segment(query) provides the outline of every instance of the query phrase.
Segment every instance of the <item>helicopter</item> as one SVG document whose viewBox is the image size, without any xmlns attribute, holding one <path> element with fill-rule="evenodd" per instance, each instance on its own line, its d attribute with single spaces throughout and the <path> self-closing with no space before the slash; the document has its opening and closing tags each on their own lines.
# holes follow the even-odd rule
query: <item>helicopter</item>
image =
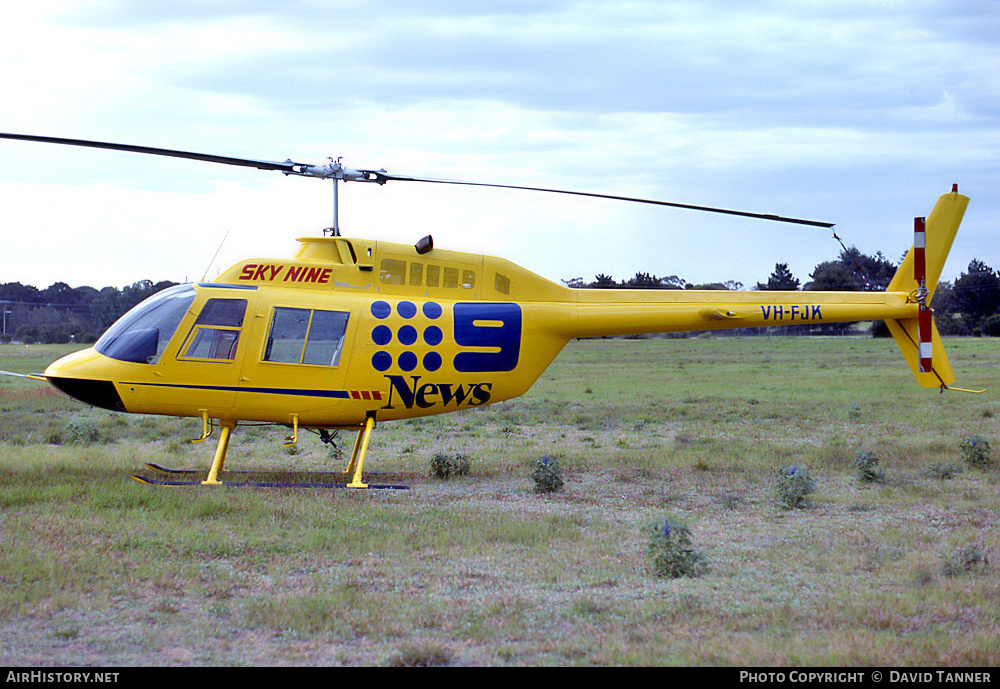
<svg viewBox="0 0 1000 689">
<path fill-rule="evenodd" d="M 233 433 L 240 423 L 270 423 L 292 429 L 285 444 L 294 445 L 302 429 L 316 430 L 326 441 L 330 431 L 358 431 L 345 473 L 348 488 L 384 487 L 366 483 L 362 474 L 372 433 L 378 423 L 473 409 L 523 396 L 572 339 L 786 325 L 801 326 L 858 321 L 885 321 L 920 387 L 959 390 L 933 319 L 931 299 L 969 201 L 956 187 L 941 195 L 927 217 L 914 218 L 914 242 L 885 292 L 814 292 L 578 289 L 556 284 L 505 259 L 436 248 L 430 235 L 411 245 L 341 236 L 337 215 L 339 182 L 418 182 L 520 189 L 619 200 L 823 227 L 832 223 L 622 196 L 546 188 L 391 175 L 384 170 L 345 169 L 339 158 L 322 165 L 258 160 L 97 141 L 0 133 L 0 138 L 108 149 L 241 166 L 333 181 L 334 225 L 320 236 L 303 237 L 291 258 L 245 258 L 212 279 L 170 287 L 144 300 L 114 323 L 92 346 L 59 359 L 34 377 L 86 404 L 119 412 L 190 417 L 202 420 L 201 442 L 220 430 L 211 466 L 202 481 L 141 481 L 172 484 L 235 485 L 223 479 L 227 450 Z"/>
</svg>

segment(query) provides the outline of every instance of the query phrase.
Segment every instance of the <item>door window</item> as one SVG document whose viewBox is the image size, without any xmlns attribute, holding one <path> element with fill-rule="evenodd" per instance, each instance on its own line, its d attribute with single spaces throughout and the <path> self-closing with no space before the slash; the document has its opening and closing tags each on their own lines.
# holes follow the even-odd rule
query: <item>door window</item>
<svg viewBox="0 0 1000 689">
<path fill-rule="evenodd" d="M 205 304 L 192 330 L 182 351 L 181 357 L 191 359 L 205 359 L 233 361 L 235 357 L 248 301 L 241 299 L 210 299 Z"/>
<path fill-rule="evenodd" d="M 334 366 L 339 365 L 349 314 L 344 312 L 278 307 L 274 311 L 264 356 L 265 361 L 285 363 Z"/>
</svg>

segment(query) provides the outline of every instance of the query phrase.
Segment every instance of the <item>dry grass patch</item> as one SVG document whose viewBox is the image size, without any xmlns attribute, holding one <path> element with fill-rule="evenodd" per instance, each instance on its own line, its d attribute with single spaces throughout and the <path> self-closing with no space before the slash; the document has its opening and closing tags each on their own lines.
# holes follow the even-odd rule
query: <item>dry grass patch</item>
<svg viewBox="0 0 1000 689">
<path fill-rule="evenodd" d="M 779 339 L 591 341 L 573 343 L 532 391 L 521 399 L 471 412 L 378 427 L 367 468 L 405 478 L 409 491 L 154 489 L 126 479 L 144 462 L 207 469 L 212 447 L 186 443 L 200 431 L 196 422 L 154 417 L 121 417 L 15 391 L 0 408 L 4 427 L 20 429 L 0 441 L 0 659 L 10 665 L 674 665 L 997 665 L 1000 660 L 1000 592 L 997 470 L 963 465 L 958 442 L 976 433 L 995 442 L 998 407 L 984 396 L 944 395 L 916 388 L 889 341 Z M 240 427 L 230 450 L 231 469 L 340 469 L 344 454 L 306 435 L 293 455 L 281 448 L 284 429 Z M 645 527 L 670 517 L 684 522 L 712 567 L 701 576 L 663 579 L 652 570 Z M 1000 390 L 1000 345 L 972 340 L 948 344 L 956 372 L 974 371 L 977 385 Z M 816 485 L 806 509 L 787 509 L 776 500 L 775 474 L 788 465 L 806 466 Z M 545 454 L 558 458 L 565 486 L 551 494 L 534 491 L 532 464 Z M 469 473 L 440 480 L 432 476 L 431 461 L 437 454 L 469 456 Z M 863 450 L 879 454 L 882 481 L 860 481 L 852 460 Z M 74 421 L 97 434 L 73 440 L 46 438 Z M 948 462 L 962 465 L 962 472 L 942 473 Z"/>
</svg>

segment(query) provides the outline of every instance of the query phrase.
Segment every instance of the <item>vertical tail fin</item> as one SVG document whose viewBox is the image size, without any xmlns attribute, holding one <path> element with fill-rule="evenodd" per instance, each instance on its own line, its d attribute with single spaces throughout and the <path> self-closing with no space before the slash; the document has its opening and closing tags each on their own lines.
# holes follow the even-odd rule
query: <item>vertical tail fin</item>
<svg viewBox="0 0 1000 689">
<path fill-rule="evenodd" d="M 916 218 L 914 245 L 907 254 L 888 287 L 887 292 L 907 292 L 913 300 L 920 304 L 920 314 L 915 318 L 885 321 L 921 387 L 947 387 L 955 380 L 929 306 L 949 252 L 969 201 L 968 197 L 958 194 L 956 184 L 951 193 L 941 195 L 928 218 Z"/>
</svg>

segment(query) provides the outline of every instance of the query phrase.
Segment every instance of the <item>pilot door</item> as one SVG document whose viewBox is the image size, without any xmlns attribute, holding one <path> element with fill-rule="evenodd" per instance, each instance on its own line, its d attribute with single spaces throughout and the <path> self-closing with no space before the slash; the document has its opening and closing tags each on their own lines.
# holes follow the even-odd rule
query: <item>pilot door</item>
<svg viewBox="0 0 1000 689">
<path fill-rule="evenodd" d="M 253 314 L 257 293 L 249 290 L 218 290 L 219 297 L 214 289 L 206 300 L 198 299 L 178 330 L 179 347 L 162 358 L 155 374 L 165 382 L 156 389 L 155 395 L 162 405 L 183 407 L 187 413 L 207 412 L 210 417 L 227 416 L 234 406 L 247 345 L 248 314 Z M 231 297 L 227 292 L 235 292 Z"/>
</svg>

